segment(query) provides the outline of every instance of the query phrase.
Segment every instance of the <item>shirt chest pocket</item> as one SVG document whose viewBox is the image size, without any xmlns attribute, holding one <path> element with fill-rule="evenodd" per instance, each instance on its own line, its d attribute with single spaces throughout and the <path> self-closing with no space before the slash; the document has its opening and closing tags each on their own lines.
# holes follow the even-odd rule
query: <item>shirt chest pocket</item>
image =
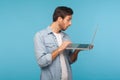
<svg viewBox="0 0 120 80">
<path fill-rule="evenodd" d="M 46 49 L 49 53 L 53 52 L 56 48 L 57 50 L 57 45 L 54 43 L 45 43 Z"/>
</svg>

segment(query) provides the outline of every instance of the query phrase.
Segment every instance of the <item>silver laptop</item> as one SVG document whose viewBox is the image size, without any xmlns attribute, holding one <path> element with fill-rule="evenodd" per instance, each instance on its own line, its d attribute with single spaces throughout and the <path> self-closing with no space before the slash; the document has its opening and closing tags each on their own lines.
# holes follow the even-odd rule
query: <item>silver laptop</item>
<svg viewBox="0 0 120 80">
<path fill-rule="evenodd" d="M 92 40 L 90 44 L 81 44 L 73 43 L 69 45 L 66 49 L 71 49 L 84 50 L 89 50 L 93 47 L 93 43 L 95 38 L 96 33 L 98 29 L 98 24 L 96 28 L 96 29 L 93 35 Z"/>
</svg>

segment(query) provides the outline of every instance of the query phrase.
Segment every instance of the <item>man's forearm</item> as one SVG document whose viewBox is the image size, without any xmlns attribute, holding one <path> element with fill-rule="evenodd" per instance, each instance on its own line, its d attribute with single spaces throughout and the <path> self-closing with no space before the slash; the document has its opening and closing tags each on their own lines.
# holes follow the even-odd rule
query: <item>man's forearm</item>
<svg viewBox="0 0 120 80">
<path fill-rule="evenodd" d="M 59 53 L 63 51 L 59 48 L 57 49 L 56 50 L 52 52 L 52 60 L 53 60 L 59 55 L 57 54 L 61 54 Z"/>
<path fill-rule="evenodd" d="M 68 41 L 64 41 L 59 48 L 52 52 L 52 60 L 54 60 L 58 55 L 59 54 L 66 49 L 66 47 L 72 42 Z"/>
</svg>

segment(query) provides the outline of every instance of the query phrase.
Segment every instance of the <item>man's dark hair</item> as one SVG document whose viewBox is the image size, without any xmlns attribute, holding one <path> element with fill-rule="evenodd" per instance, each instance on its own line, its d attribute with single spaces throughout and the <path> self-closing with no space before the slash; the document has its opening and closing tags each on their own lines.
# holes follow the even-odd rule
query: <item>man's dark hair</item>
<svg viewBox="0 0 120 80">
<path fill-rule="evenodd" d="M 53 15 L 53 22 L 55 22 L 58 18 L 59 17 L 63 18 L 63 19 L 68 15 L 72 15 L 73 14 L 73 10 L 71 8 L 64 6 L 60 6 L 56 8 Z"/>
</svg>

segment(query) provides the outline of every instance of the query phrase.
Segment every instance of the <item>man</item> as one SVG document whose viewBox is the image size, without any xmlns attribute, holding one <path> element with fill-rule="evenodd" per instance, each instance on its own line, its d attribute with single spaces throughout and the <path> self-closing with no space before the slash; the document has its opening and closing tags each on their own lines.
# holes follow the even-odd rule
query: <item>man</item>
<svg viewBox="0 0 120 80">
<path fill-rule="evenodd" d="M 71 66 L 70 65 L 74 62 L 76 61 L 79 50 L 75 50 L 73 53 L 71 50 L 67 50 L 66 48 L 71 42 L 67 34 L 62 31 L 64 31 L 71 25 L 71 21 L 73 13 L 72 9 L 68 7 L 62 6 L 60 6 L 56 8 L 53 15 L 53 23 L 48 27 L 47 28 L 36 33 L 34 40 L 35 48 L 36 57 L 39 65 L 41 69 L 41 75 L 40 79 L 43 80 L 72 80 Z"/>
</svg>

